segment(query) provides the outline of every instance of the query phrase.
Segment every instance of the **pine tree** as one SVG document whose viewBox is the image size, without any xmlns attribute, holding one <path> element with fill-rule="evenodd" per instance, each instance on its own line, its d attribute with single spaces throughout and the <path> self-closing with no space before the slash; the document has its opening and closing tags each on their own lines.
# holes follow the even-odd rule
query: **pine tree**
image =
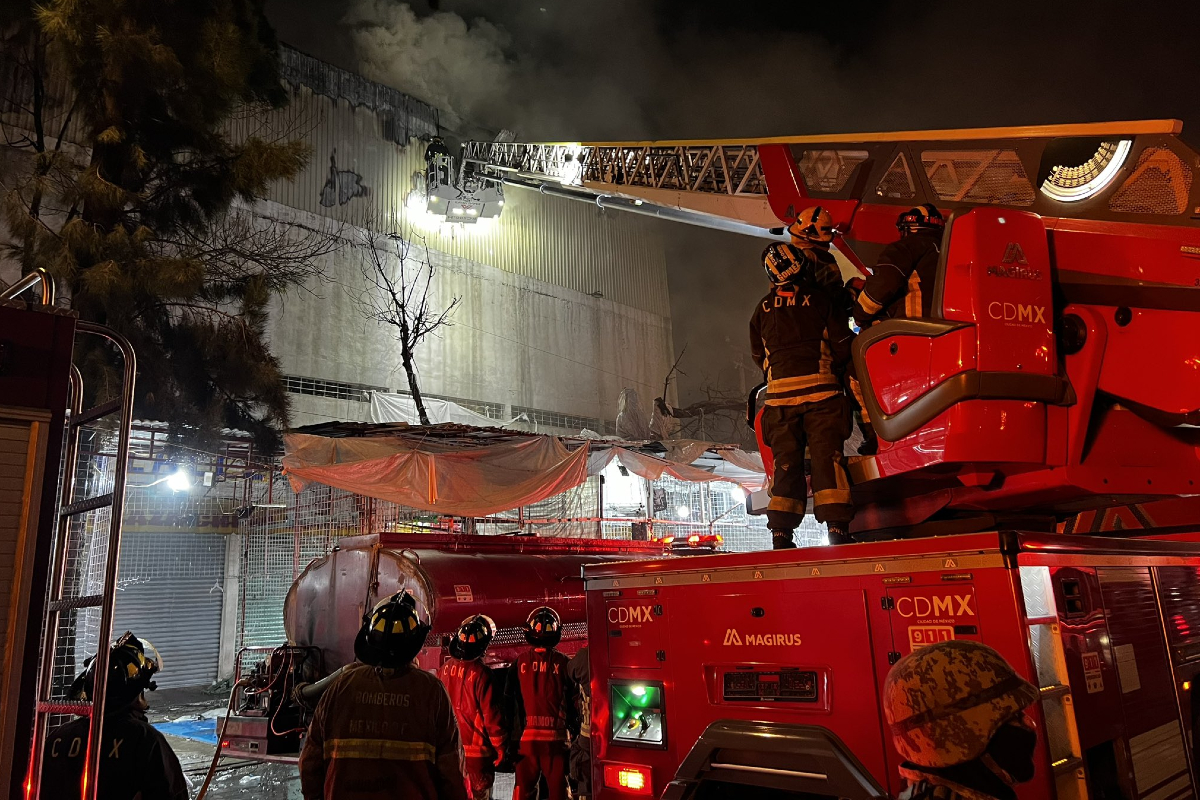
<svg viewBox="0 0 1200 800">
<path fill-rule="evenodd" d="M 274 181 L 292 178 L 305 164 L 308 150 L 300 141 L 254 137 L 233 141 L 225 125 L 232 115 L 282 107 L 288 100 L 278 73 L 278 44 L 257 0 L 53 0 L 37 8 L 17 0 L 0 20 L 5 137 L 21 156 L 0 163 L 8 237 L 5 255 L 20 262 L 23 270 L 47 268 L 81 317 L 111 326 L 131 339 L 139 357 L 137 416 L 168 422 L 178 438 L 211 442 L 224 426 L 251 431 L 264 446 L 273 446 L 289 415 L 280 370 L 263 337 L 270 298 L 309 277 L 329 245 L 279 236 L 284 252 L 264 255 L 252 237 L 263 234 L 245 210 Z M 85 385 L 99 392 L 110 383 L 103 353 L 88 353 Z"/>
</svg>

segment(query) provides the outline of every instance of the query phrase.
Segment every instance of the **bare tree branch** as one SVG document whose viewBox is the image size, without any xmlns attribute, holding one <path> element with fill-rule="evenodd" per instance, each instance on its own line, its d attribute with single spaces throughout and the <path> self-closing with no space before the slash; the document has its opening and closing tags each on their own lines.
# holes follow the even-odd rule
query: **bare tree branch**
<svg viewBox="0 0 1200 800">
<path fill-rule="evenodd" d="M 665 400 L 669 389 L 670 384 L 676 372 L 686 377 L 686 374 L 679 370 L 678 367 L 686 352 L 688 344 L 686 341 L 678 356 L 664 379 L 664 386 L 660 399 Z"/>
<path fill-rule="evenodd" d="M 453 296 L 442 308 L 438 307 L 431 293 L 434 269 L 428 248 L 422 239 L 420 243 L 423 252 L 413 253 L 415 236 L 404 237 L 394 234 L 384 237 L 365 232 L 361 235 L 362 255 L 359 266 L 368 289 L 357 299 L 362 313 L 368 318 L 392 326 L 394 339 L 399 343 L 401 359 L 421 424 L 430 423 L 420 390 L 415 359 L 416 350 L 426 337 L 451 324 L 451 317 L 462 298 Z"/>
</svg>

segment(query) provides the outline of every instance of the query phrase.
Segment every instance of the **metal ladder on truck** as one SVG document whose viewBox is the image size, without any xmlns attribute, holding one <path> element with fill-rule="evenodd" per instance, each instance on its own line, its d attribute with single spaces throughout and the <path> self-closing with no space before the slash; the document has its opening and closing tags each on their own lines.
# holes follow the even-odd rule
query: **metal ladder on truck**
<svg viewBox="0 0 1200 800">
<path fill-rule="evenodd" d="M 29 771 L 25 784 L 25 800 L 39 799 L 42 755 L 51 715 L 77 715 L 91 717 L 81 796 L 85 800 L 96 800 L 101 759 L 101 725 L 104 715 L 105 691 L 94 691 L 89 702 L 67 702 L 56 694 L 55 678 L 56 656 L 64 639 L 77 633 L 69 612 L 92 608 L 100 608 L 94 668 L 98 686 L 106 685 L 118 571 L 126 477 L 129 458 L 136 360 L 132 346 L 123 336 L 102 325 L 82 321 L 77 324 L 77 342 L 80 334 L 101 337 L 117 349 L 123 358 L 123 387 L 120 396 L 89 409 L 83 410 L 83 378 L 77 367 L 72 367 L 69 411 L 62 469 L 61 498 L 54 543 L 43 633 Z M 77 464 L 81 429 L 112 414 L 119 414 L 115 431 L 117 444 L 109 491 L 79 498 Z M 103 581 L 100 591 L 87 594 L 79 593 L 92 588 L 84 581 L 67 581 L 72 533 L 81 534 L 90 513 L 95 525 L 102 509 L 108 509 L 107 540 L 103 560 Z M 53 282 L 43 275 L 43 303 L 52 304 Z"/>
</svg>

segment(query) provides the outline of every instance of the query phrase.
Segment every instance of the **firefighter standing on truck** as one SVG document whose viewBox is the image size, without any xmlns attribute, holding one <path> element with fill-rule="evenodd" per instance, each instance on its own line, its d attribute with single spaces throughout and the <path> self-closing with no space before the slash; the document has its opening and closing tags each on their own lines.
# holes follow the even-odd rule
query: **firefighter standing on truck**
<svg viewBox="0 0 1200 800">
<path fill-rule="evenodd" d="M 493 691 L 491 670 L 481 661 L 496 633 L 495 622 L 485 615 L 475 615 L 464 620 L 448 644 L 450 659 L 441 666 L 437 674 L 446 687 L 457 718 L 465 758 L 466 776 L 473 800 L 490 800 L 496 769 L 506 751 L 507 742 L 500 705 Z"/>
<path fill-rule="evenodd" d="M 561 619 L 553 609 L 543 606 L 530 613 L 525 626 L 525 636 L 531 647 L 515 659 L 510 669 L 506 690 L 506 698 L 513 727 L 510 731 L 510 748 L 516 745 L 514 800 L 533 800 L 537 798 L 539 778 L 544 777 L 549 791 L 549 800 L 565 800 L 567 787 L 568 731 L 574 728 L 574 686 L 567 673 L 568 658 L 555 649 L 561 637 Z"/>
<path fill-rule="evenodd" d="M 447 691 L 437 677 L 412 663 L 424 644 L 430 628 L 411 594 L 402 591 L 380 602 L 366 618 L 354 644 L 357 662 L 344 669 L 318 702 L 298 764 L 304 800 L 381 800 L 400 797 L 413 800 L 467 800 L 458 727 Z"/>
<path fill-rule="evenodd" d="M 803 210 L 788 228 L 795 254 L 812 262 L 813 279 L 824 290 L 838 312 L 849 318 L 855 306 L 856 292 L 861 289 L 862 279 L 858 278 L 851 282 L 857 289 L 847 285 L 831 249 L 835 230 L 830 213 L 819 205 Z M 863 437 L 859 450 L 860 454 L 874 454 L 877 450 L 877 440 L 863 401 L 852 359 L 847 359 L 844 385 L 849 388 L 852 401 Z"/>
<path fill-rule="evenodd" d="M 795 547 L 793 534 L 805 515 L 807 494 L 804 460 L 806 444 L 811 465 L 814 515 L 827 525 L 830 544 L 849 543 L 848 527 L 853 515 L 849 481 L 844 465 L 843 445 L 849 434 L 849 412 L 840 377 L 847 365 L 852 337 L 844 309 L 839 309 L 814 279 L 812 262 L 785 244 L 772 244 L 765 249 L 762 262 L 773 287 L 756 308 L 750 323 L 751 354 L 767 377 L 767 397 L 762 417 L 762 434 L 774 457 L 774 473 L 767 515 L 775 549 Z M 833 239 L 832 225 L 828 225 L 819 234 Z"/>
<path fill-rule="evenodd" d="M 854 323 L 863 330 L 880 317 L 895 318 L 909 318 L 928 317 L 931 312 L 934 286 L 946 222 L 940 211 L 933 204 L 923 204 L 898 215 L 896 225 L 901 237 L 885 248 L 877 259 L 873 272 L 866 280 L 853 309 Z"/>
<path fill-rule="evenodd" d="M 899 800 L 1017 800 L 1013 787 L 1033 778 L 1037 733 L 1024 710 L 1039 699 L 1038 689 L 1019 676 L 998 652 L 978 641 L 954 640 L 918 649 L 895 664 L 884 683 L 884 711 L 892 731 L 894 744 L 903 759 L 899 772 L 912 782 Z"/>
<path fill-rule="evenodd" d="M 791 245 L 782 245 L 797 257 L 806 259 L 811 263 L 812 280 L 823 289 L 838 311 L 844 310 L 848 317 L 853 307 L 853 298 L 846 286 L 839 266 L 831 250 L 835 230 L 830 213 L 819 205 L 803 210 L 787 229 L 792 241 Z"/>
<path fill-rule="evenodd" d="M 158 670 L 158 663 L 145 655 L 144 645 L 131 633 L 127 632 L 109 649 L 98 789 L 98 800 L 188 800 L 188 786 L 177 758 L 164 736 L 148 723 L 145 712 L 148 707 L 144 692 L 156 688 L 152 678 Z M 90 718 L 82 717 L 57 728 L 49 737 L 45 746 L 40 784 L 40 798 L 66 800 L 82 797 L 82 779 L 88 751 Z M 93 658 L 89 658 L 85 670 L 72 684 L 67 697 L 73 701 L 86 700 L 94 696 L 96 679 Z"/>
</svg>

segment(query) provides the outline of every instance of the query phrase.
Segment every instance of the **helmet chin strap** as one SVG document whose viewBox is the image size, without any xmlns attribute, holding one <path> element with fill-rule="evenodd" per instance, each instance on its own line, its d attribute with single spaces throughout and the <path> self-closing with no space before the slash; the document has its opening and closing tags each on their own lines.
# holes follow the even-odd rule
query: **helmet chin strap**
<svg viewBox="0 0 1200 800">
<path fill-rule="evenodd" d="M 978 760 L 984 767 L 1009 786 L 1015 786 L 1021 782 L 1017 780 L 994 759 L 991 754 L 985 752 Z"/>
</svg>

